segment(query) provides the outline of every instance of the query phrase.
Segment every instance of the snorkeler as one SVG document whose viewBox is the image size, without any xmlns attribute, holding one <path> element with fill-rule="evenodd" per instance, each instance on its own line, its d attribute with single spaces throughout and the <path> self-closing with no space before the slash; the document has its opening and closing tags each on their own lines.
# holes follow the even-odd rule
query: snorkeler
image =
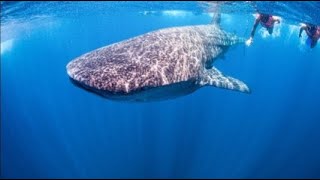
<svg viewBox="0 0 320 180">
<path fill-rule="evenodd" d="M 302 24 L 301 28 L 300 26 L 299 38 L 301 38 L 302 31 L 305 30 L 306 33 L 308 37 L 306 41 L 306 44 L 311 47 L 309 48 L 314 48 L 316 46 L 317 42 L 320 37 L 320 26 L 318 26 L 311 24 Z"/>
<path fill-rule="evenodd" d="M 248 46 L 252 43 L 255 32 L 257 27 L 259 23 L 259 21 L 261 25 L 267 29 L 270 35 L 273 33 L 273 30 L 275 22 L 280 23 L 280 19 L 274 16 L 267 14 L 265 14 L 259 13 L 255 21 L 253 28 L 251 32 L 250 38 L 246 41 L 246 43 Z"/>
</svg>

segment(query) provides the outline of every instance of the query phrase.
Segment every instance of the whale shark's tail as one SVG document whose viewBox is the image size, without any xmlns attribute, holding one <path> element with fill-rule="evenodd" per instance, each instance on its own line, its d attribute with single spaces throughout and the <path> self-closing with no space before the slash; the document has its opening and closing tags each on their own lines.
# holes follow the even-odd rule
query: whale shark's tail
<svg viewBox="0 0 320 180">
<path fill-rule="evenodd" d="M 221 88 L 238 91 L 246 93 L 251 93 L 251 92 L 248 86 L 243 82 L 239 80 L 228 76 L 224 76 L 219 70 L 213 67 L 210 69 L 206 69 L 202 75 L 202 76 L 199 83 L 202 86 L 209 85 Z"/>
</svg>

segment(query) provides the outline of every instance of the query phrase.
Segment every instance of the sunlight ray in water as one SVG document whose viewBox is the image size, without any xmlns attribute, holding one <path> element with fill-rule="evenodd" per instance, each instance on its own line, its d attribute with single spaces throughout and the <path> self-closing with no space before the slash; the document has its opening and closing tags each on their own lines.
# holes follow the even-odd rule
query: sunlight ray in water
<svg viewBox="0 0 320 180">
<path fill-rule="evenodd" d="M 3 42 L 1 42 L 1 55 L 7 52 L 10 52 L 13 46 L 14 40 L 15 39 L 11 39 L 7 40 Z"/>
</svg>

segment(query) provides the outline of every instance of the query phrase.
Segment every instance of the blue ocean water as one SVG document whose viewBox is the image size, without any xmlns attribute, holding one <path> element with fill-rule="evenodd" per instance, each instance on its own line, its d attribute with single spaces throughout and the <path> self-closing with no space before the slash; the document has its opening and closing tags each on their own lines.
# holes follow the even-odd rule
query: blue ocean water
<svg viewBox="0 0 320 180">
<path fill-rule="evenodd" d="M 146 103 L 129 103 L 112 101 L 100 97 L 74 86 L 70 81 L 66 72 L 66 64 L 78 56 L 95 49 L 151 31 L 168 27 L 211 23 L 213 4 L 202 2 L 1 2 L 1 178 L 8 178 L 320 178 L 320 58 L 320 44 L 313 49 L 305 47 L 306 34 L 299 39 L 299 23 L 308 22 L 320 25 L 320 2 L 228 2 L 221 5 L 222 18 L 221 26 L 224 30 L 248 38 L 253 24 L 256 9 L 282 17 L 281 23 L 275 27 L 274 33 L 270 36 L 260 25 L 257 30 L 253 44 L 249 47 L 241 45 L 230 48 L 223 59 L 218 60 L 213 64 L 224 73 L 244 81 L 252 91 L 251 95 L 212 87 L 204 87 L 189 95 L 165 101 Z"/>
</svg>

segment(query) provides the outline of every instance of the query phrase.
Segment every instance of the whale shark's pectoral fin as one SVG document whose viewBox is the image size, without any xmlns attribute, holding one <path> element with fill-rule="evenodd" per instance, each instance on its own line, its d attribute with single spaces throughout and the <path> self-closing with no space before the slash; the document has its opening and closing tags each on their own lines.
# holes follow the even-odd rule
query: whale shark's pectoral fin
<svg viewBox="0 0 320 180">
<path fill-rule="evenodd" d="M 214 67 L 210 68 L 212 69 L 205 69 L 200 81 L 200 85 L 204 86 L 207 85 L 215 86 L 215 87 L 228 89 L 231 90 L 235 90 L 246 93 L 251 93 L 251 92 L 247 85 L 243 82 L 239 80 L 228 76 L 224 76 L 219 70 Z"/>
</svg>

